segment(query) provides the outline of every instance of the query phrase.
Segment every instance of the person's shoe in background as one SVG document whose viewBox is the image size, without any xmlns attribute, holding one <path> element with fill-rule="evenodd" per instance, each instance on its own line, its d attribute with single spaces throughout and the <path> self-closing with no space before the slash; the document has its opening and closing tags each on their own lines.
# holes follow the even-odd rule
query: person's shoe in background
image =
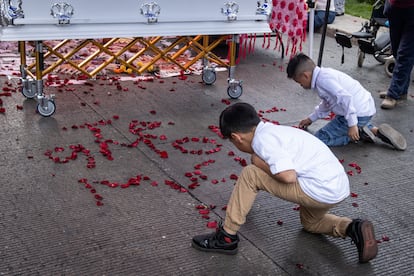
<svg viewBox="0 0 414 276">
<path fill-rule="evenodd" d="M 383 109 L 391 109 L 395 108 L 397 104 L 397 100 L 389 97 L 387 95 L 383 101 L 382 100 L 381 107 Z"/>
<path fill-rule="evenodd" d="M 387 91 L 382 91 L 379 93 L 379 97 L 383 99 L 387 97 Z M 397 101 L 403 101 L 407 100 L 407 94 L 402 94 L 404 95 L 401 95 L 399 100 Z"/>
</svg>

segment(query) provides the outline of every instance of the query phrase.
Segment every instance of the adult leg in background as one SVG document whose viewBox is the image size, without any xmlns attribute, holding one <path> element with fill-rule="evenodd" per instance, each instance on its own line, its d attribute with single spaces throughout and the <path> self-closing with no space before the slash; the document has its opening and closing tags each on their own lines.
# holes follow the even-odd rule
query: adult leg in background
<svg viewBox="0 0 414 276">
<path fill-rule="evenodd" d="M 390 23 L 390 30 L 391 44 L 396 62 L 387 96 L 397 101 L 403 95 L 407 94 L 410 81 L 411 72 L 413 68 L 414 62 L 414 7 L 406 8 L 402 8 L 392 7 L 389 12 L 388 16 Z"/>
</svg>

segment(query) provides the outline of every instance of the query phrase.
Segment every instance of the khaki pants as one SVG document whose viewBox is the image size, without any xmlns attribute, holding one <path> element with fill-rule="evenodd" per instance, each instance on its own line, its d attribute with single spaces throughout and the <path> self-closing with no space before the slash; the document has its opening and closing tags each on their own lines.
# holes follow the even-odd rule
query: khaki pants
<svg viewBox="0 0 414 276">
<path fill-rule="evenodd" d="M 253 165 L 249 165 L 243 169 L 235 186 L 227 206 L 226 216 L 224 226 L 229 229 L 237 232 L 241 225 L 245 223 L 246 217 L 252 206 L 258 192 L 262 190 L 282 199 L 299 204 L 300 206 L 300 220 L 305 230 L 314 233 L 320 233 L 330 235 L 336 237 L 346 237 L 346 227 L 350 224 L 351 219 L 346 217 L 339 217 L 328 213 L 329 210 L 337 204 L 328 204 L 319 202 L 306 195 L 302 190 L 298 182 L 294 184 L 287 184 L 279 182 L 257 167 Z"/>
</svg>

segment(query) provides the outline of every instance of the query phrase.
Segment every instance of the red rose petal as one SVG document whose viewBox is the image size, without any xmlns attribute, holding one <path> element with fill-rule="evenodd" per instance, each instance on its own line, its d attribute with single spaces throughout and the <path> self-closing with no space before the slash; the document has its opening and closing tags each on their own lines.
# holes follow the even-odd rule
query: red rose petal
<svg viewBox="0 0 414 276">
<path fill-rule="evenodd" d="M 64 150 L 64 148 L 62 147 L 55 147 L 54 151 L 57 152 L 63 152 Z"/>
<path fill-rule="evenodd" d="M 113 188 L 115 188 L 119 186 L 119 184 L 115 183 L 110 183 L 109 182 L 108 187 Z"/>
<path fill-rule="evenodd" d="M 165 159 L 168 158 L 168 153 L 165 151 L 161 151 L 159 154 L 161 158 Z"/>
<path fill-rule="evenodd" d="M 204 215 L 206 215 L 210 213 L 210 210 L 206 209 L 200 209 L 199 212 L 199 214 Z"/>
<path fill-rule="evenodd" d="M 201 185 L 197 182 L 194 182 L 189 185 L 188 186 L 189 189 L 194 189 L 199 186 Z"/>
<path fill-rule="evenodd" d="M 209 221 L 206 226 L 209 228 L 216 229 L 218 224 L 217 225 L 217 221 Z"/>
<path fill-rule="evenodd" d="M 94 195 L 94 196 L 96 200 L 102 200 L 103 198 L 101 195 L 97 194 Z"/>
</svg>

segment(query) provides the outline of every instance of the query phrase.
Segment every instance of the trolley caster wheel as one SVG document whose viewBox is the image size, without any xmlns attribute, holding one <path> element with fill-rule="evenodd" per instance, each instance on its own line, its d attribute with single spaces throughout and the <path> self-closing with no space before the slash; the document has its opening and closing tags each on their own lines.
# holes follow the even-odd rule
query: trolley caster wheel
<svg viewBox="0 0 414 276">
<path fill-rule="evenodd" d="M 365 53 L 363 51 L 359 50 L 358 52 L 358 56 L 357 63 L 358 67 L 362 67 L 364 60 L 365 57 Z"/>
<path fill-rule="evenodd" d="M 213 84 L 216 80 L 216 73 L 213 68 L 206 68 L 208 69 L 204 69 L 202 73 L 202 80 L 205 84 L 209 85 Z"/>
<path fill-rule="evenodd" d="M 241 85 L 239 84 L 237 85 L 233 85 L 228 87 L 227 92 L 228 96 L 233 99 L 237 99 L 238 98 L 242 95 L 243 91 L 243 89 Z"/>
<path fill-rule="evenodd" d="M 49 116 L 53 115 L 56 109 L 56 106 L 54 101 L 52 100 L 47 100 L 46 105 L 47 106 L 43 106 L 40 102 L 37 106 L 37 112 L 41 115 L 45 117 L 49 117 Z"/>
<path fill-rule="evenodd" d="M 392 59 L 388 59 L 385 63 L 385 71 L 388 77 L 392 77 L 394 68 L 395 68 L 395 62 L 394 58 L 390 58 Z"/>
<path fill-rule="evenodd" d="M 34 83 L 32 81 L 24 80 L 23 81 L 21 91 L 24 97 L 25 97 L 28 99 L 33 99 L 36 95 L 36 91 Z"/>
</svg>

